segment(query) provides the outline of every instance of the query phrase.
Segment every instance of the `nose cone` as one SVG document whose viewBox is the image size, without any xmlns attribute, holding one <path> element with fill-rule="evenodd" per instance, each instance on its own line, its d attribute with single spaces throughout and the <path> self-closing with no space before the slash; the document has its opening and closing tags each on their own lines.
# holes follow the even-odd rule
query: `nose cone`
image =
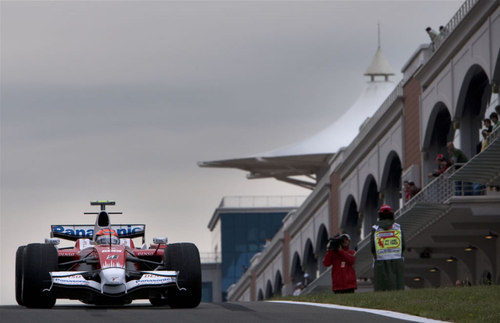
<svg viewBox="0 0 500 323">
<path fill-rule="evenodd" d="M 100 274 L 101 282 L 101 290 L 105 293 L 109 293 L 114 294 L 121 293 L 126 291 L 125 269 L 121 268 L 106 268 L 101 270 Z"/>
</svg>

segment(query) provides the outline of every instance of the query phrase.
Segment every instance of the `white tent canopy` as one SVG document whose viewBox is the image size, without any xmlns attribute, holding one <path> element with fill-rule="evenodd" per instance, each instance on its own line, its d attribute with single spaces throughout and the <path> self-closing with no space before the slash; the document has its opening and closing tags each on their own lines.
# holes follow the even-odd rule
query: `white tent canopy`
<svg viewBox="0 0 500 323">
<path fill-rule="evenodd" d="M 370 66 L 365 74 L 371 77 L 356 102 L 328 127 L 316 134 L 306 139 L 290 145 L 270 151 L 243 158 L 203 162 L 197 163 L 201 167 L 236 168 L 250 172 L 247 178 L 260 178 L 271 177 L 313 189 L 315 183 L 298 181 L 289 177 L 301 175 L 312 176 L 322 172 L 328 168 L 328 160 L 341 148 L 349 145 L 357 135 L 362 124 L 375 113 L 396 86 L 394 82 L 388 80 L 388 76 L 393 74 L 392 70 L 381 52 L 379 47 Z M 383 76 L 384 80 L 375 80 L 375 76 Z"/>
</svg>

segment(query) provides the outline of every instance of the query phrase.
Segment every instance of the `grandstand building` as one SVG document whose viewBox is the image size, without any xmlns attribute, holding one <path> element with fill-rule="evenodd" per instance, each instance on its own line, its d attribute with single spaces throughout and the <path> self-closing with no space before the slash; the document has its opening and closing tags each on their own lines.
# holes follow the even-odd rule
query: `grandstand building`
<svg viewBox="0 0 500 323">
<path fill-rule="evenodd" d="M 480 121 L 498 106 L 498 86 L 500 82 L 500 10 L 497 1 L 466 0 L 445 27 L 446 33 L 442 33 L 432 44 L 420 45 L 402 68 L 403 78 L 397 85 L 390 80 L 393 72 L 379 48 L 365 74 L 368 79 L 366 87 L 354 105 L 329 127 L 312 137 L 286 147 L 254 156 L 228 160 L 201 162 L 200 167 L 236 168 L 249 172 L 248 178 L 272 178 L 309 188 L 313 191 L 298 208 L 285 216 L 282 225 L 266 248 L 252 257 L 250 266 L 238 281 L 228 289 L 228 301 L 248 301 L 268 298 L 277 294 L 291 294 L 293 287 L 307 273 L 312 281 L 303 292 L 310 292 L 330 288 L 330 271 L 321 265 L 328 237 L 340 231 L 349 233 L 357 250 L 356 271 L 358 278 L 366 278 L 368 290 L 371 276 L 370 229 L 376 219 L 378 207 L 385 202 L 396 210 L 396 221 L 402 225 L 408 250 L 405 254 L 405 284 L 411 288 L 454 285 L 457 280 L 477 284 L 500 283 L 500 193 L 492 187 L 500 185 L 500 126 L 490 135 L 488 147 L 477 154 Z M 435 156 L 440 153 L 447 154 L 446 143 L 452 141 L 467 155 L 469 161 L 459 168 L 453 167 L 437 178 L 428 178 L 427 174 L 435 168 Z M 408 202 L 402 203 L 400 196 L 403 179 L 413 181 L 423 190 Z"/>
</svg>

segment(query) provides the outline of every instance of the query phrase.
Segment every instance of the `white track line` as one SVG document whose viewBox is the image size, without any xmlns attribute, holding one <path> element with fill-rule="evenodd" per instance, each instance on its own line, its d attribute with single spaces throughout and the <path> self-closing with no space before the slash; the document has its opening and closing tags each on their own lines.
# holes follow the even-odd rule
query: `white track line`
<svg viewBox="0 0 500 323">
<path fill-rule="evenodd" d="M 347 310 L 352 311 L 365 312 L 389 317 L 404 320 L 416 322 L 446 322 L 444 321 L 440 321 L 402 313 L 384 310 L 371 309 L 365 308 L 345 306 L 332 304 L 316 303 L 309 302 L 287 301 L 268 301 L 270 302 L 291 304 L 304 305 L 314 306 L 335 309 Z"/>
</svg>

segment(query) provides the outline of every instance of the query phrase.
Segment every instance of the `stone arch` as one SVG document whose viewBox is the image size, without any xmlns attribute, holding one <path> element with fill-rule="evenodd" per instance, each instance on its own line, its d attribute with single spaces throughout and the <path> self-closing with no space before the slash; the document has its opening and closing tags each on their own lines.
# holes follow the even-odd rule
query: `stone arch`
<svg viewBox="0 0 500 323">
<path fill-rule="evenodd" d="M 433 108 L 426 129 L 424 139 L 423 151 L 427 152 L 424 156 L 423 165 L 423 177 L 426 182 L 431 181 L 427 176 L 428 173 L 432 173 L 437 167 L 435 160 L 437 154 L 442 154 L 447 155 L 446 143 L 453 140 L 454 134 L 451 118 L 451 115 L 447 106 L 443 102 L 438 102 Z"/>
<path fill-rule="evenodd" d="M 359 217 L 358 207 L 354 198 L 352 195 L 349 195 L 345 202 L 344 211 L 343 217 L 344 221 L 342 228 L 344 232 L 350 235 L 351 239 L 351 245 L 353 249 L 361 239 L 360 232 L 362 221 Z"/>
<path fill-rule="evenodd" d="M 457 101 L 457 107 L 453 118 L 460 131 L 459 145 L 461 150 L 470 158 L 474 156 L 477 152 L 477 146 L 480 140 L 481 121 L 484 119 L 484 115 L 491 95 L 491 89 L 489 80 L 487 74 L 480 65 L 475 64 L 470 67 L 465 76 L 460 89 Z"/>
<path fill-rule="evenodd" d="M 315 254 L 314 253 L 314 249 L 312 243 L 310 239 L 308 239 L 304 247 L 303 256 L 303 263 L 302 267 L 304 271 L 304 275 L 305 273 L 309 274 L 308 281 L 304 283 L 313 281 L 317 276 L 318 272 L 318 261 Z"/>
<path fill-rule="evenodd" d="M 282 276 L 279 270 L 278 270 L 275 275 L 274 286 L 273 291 L 274 289 L 274 295 L 279 296 L 283 295 L 282 294 L 283 283 Z"/>
<path fill-rule="evenodd" d="M 362 236 L 365 237 L 370 233 L 372 226 L 376 223 L 377 217 L 377 213 L 379 205 L 379 193 L 377 188 L 378 186 L 374 176 L 370 174 L 365 180 L 361 196 L 361 202 L 359 207 L 360 217 L 362 217 Z"/>
<path fill-rule="evenodd" d="M 303 278 L 304 272 L 301 265 L 301 261 L 300 256 L 298 252 L 295 252 L 292 259 L 292 264 L 290 274 L 291 272 L 291 279 L 294 284 L 296 284 L 303 281 Z"/>
<path fill-rule="evenodd" d="M 264 295 L 262 289 L 259 289 L 258 293 L 257 300 L 260 301 L 264 300 Z"/>
<path fill-rule="evenodd" d="M 274 295 L 272 285 L 270 280 L 268 280 L 266 286 L 265 299 L 269 299 L 273 297 Z"/>
<path fill-rule="evenodd" d="M 500 48 L 497 52 L 496 62 L 493 74 L 492 81 L 493 84 L 496 84 L 500 86 Z"/>
<path fill-rule="evenodd" d="M 318 263 L 318 269 L 320 274 L 324 272 L 327 268 L 322 265 L 322 258 L 323 260 L 325 253 L 326 255 L 326 247 L 328 240 L 328 233 L 324 224 L 321 224 L 318 230 L 318 233 L 316 239 L 316 243 L 315 254 L 317 255 Z"/>
<path fill-rule="evenodd" d="M 398 210 L 400 205 L 401 188 L 402 164 L 400 159 L 398 155 L 395 151 L 391 151 L 388 156 L 385 163 L 382 175 L 381 182 L 380 190 L 383 197 L 382 202 L 391 206 L 394 211 Z"/>
</svg>

